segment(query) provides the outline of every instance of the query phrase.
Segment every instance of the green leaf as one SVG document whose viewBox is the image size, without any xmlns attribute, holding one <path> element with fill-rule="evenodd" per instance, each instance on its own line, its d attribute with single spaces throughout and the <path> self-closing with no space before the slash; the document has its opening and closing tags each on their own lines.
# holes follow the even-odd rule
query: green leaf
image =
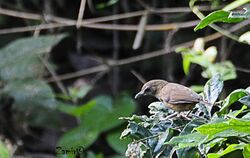
<svg viewBox="0 0 250 158">
<path fill-rule="evenodd" d="M 178 157 L 179 158 L 187 158 L 185 157 L 199 158 L 199 153 L 197 149 L 198 148 L 190 147 L 186 147 L 188 148 L 183 148 L 176 151 L 176 153 Z M 186 135 L 192 132 L 193 128 L 200 126 L 202 124 L 204 124 L 203 120 L 195 119 L 193 120 L 191 120 L 184 128 L 181 132 L 180 135 Z"/>
<path fill-rule="evenodd" d="M 220 141 L 215 141 L 218 139 L 220 139 L 222 141 L 227 140 L 227 138 L 234 137 L 245 137 L 249 135 L 248 133 L 240 132 L 236 131 L 232 129 L 227 129 L 223 131 L 209 136 L 205 139 L 203 143 L 207 145 L 205 146 L 210 146 L 212 145 L 213 147 L 216 143 L 220 143 Z"/>
<path fill-rule="evenodd" d="M 223 62 L 212 64 L 209 65 L 206 70 L 202 72 L 202 76 L 205 78 L 210 78 L 214 75 L 218 73 L 221 74 L 222 78 L 224 81 L 234 79 L 236 78 L 236 73 L 235 66 L 229 61 L 223 61 Z"/>
<path fill-rule="evenodd" d="M 60 111 L 76 117 L 78 117 L 82 116 L 86 114 L 97 104 L 96 101 L 97 100 L 92 100 L 82 105 L 78 106 L 73 105 L 69 104 L 62 103 L 62 102 L 58 104 L 58 110 L 60 110 Z"/>
<path fill-rule="evenodd" d="M 201 134 L 197 132 L 193 133 L 185 135 L 177 136 L 174 137 L 169 141 L 164 144 L 170 144 L 177 145 L 177 148 L 175 149 L 180 149 L 188 147 L 192 147 L 197 146 L 202 143 L 202 142 L 206 137 L 206 136 Z"/>
<path fill-rule="evenodd" d="M 222 107 L 219 112 L 217 112 L 218 115 L 225 114 L 227 110 L 230 106 L 241 98 L 247 95 L 247 92 L 243 89 L 237 89 L 230 93 L 224 101 Z"/>
<path fill-rule="evenodd" d="M 81 145 L 82 145 L 86 148 L 90 146 L 93 142 L 94 143 L 100 133 L 101 133 L 117 126 L 123 123 L 123 121 L 118 119 L 121 116 L 126 116 L 130 115 L 134 112 L 135 108 L 135 104 L 132 98 L 131 98 L 127 96 L 123 96 L 116 98 L 113 102 L 110 97 L 106 96 L 100 96 L 94 99 L 95 103 L 95 105 L 89 105 L 93 103 L 88 104 L 91 108 L 87 107 L 87 113 L 85 108 L 81 109 L 79 114 L 78 110 L 76 114 L 74 110 L 72 110 L 74 114 L 80 115 L 81 122 L 79 126 L 64 134 L 58 143 L 62 145 L 66 144 L 70 146 Z"/>
<path fill-rule="evenodd" d="M 0 76 L 2 80 L 7 81 L 21 79 L 33 78 L 38 77 L 42 74 L 44 73 L 44 67 L 42 63 L 40 61 L 38 57 L 39 56 L 29 55 L 31 56 L 27 56 L 24 60 L 20 61 L 17 63 L 8 64 L 7 66 L 3 66 L 0 70 Z M 19 73 L 22 72 L 22 74 Z M 13 60 L 15 60 L 14 58 Z"/>
<path fill-rule="evenodd" d="M 6 146 L 0 141 L 0 157 L 3 158 L 10 158 L 10 154 Z"/>
<path fill-rule="evenodd" d="M 187 75 L 188 75 L 191 63 L 190 59 L 194 56 L 191 54 L 184 54 L 182 55 L 183 61 L 183 70 L 186 76 Z"/>
<path fill-rule="evenodd" d="M 69 88 L 69 98 L 74 101 L 76 102 L 79 98 L 80 99 L 84 98 L 87 94 L 92 88 L 91 86 L 82 86 L 84 87 L 76 88 Z M 64 96 L 63 96 L 67 101 L 68 99 L 68 98 Z"/>
<path fill-rule="evenodd" d="M 243 146 L 238 144 L 232 144 L 230 145 L 226 148 L 226 149 L 221 152 L 217 153 L 210 153 L 206 156 L 208 156 L 208 158 L 219 158 L 229 153 L 239 149 L 242 149 Z"/>
<path fill-rule="evenodd" d="M 2 66 L 7 66 L 8 64 L 15 63 L 19 62 L 27 58 L 28 56 L 36 54 L 36 55 L 50 52 L 50 51 L 54 45 L 56 45 L 61 39 L 65 37 L 65 35 L 48 35 L 44 36 L 41 36 L 37 37 L 31 36 L 33 37 L 22 38 L 18 39 L 13 42 L 12 42 L 0 50 L 0 59 L 4 59 L 5 60 L 0 60 L 0 68 L 4 67 Z"/>
<path fill-rule="evenodd" d="M 29 80 L 21 81 L 23 80 L 18 80 L 9 83 L 4 87 L 3 92 L 14 98 L 14 107 L 19 109 L 20 110 L 26 110 L 25 108 L 29 107 L 34 106 L 37 108 L 39 108 L 38 106 L 49 108 L 51 109 L 55 109 L 57 104 L 55 98 L 54 99 L 54 94 L 52 90 L 49 85 L 47 85 L 44 81 L 40 80 Z"/>
<path fill-rule="evenodd" d="M 244 158 L 249 158 L 250 152 L 250 144 L 246 144 L 243 150 L 243 154 Z"/>
<path fill-rule="evenodd" d="M 203 92 L 204 88 L 204 86 L 202 85 L 194 85 L 190 86 L 191 89 L 196 92 Z"/>
<path fill-rule="evenodd" d="M 188 147 L 186 148 L 180 149 L 176 151 L 176 153 L 178 157 L 179 158 L 199 158 L 201 157 L 197 149 L 193 147 L 191 148 L 192 147 Z"/>
<path fill-rule="evenodd" d="M 213 135 L 229 129 L 236 130 L 234 131 L 242 132 L 250 134 L 250 121 L 243 120 L 237 119 L 229 119 L 231 120 L 227 121 L 216 123 L 202 125 L 196 128 L 196 129 L 200 134 L 212 136 Z"/>
<path fill-rule="evenodd" d="M 236 110 L 231 112 L 226 115 L 229 117 L 234 118 L 244 111 L 244 110 L 248 109 L 246 105 L 245 106 L 244 104 L 240 110 Z"/>
<path fill-rule="evenodd" d="M 128 139 L 121 140 L 120 137 L 120 135 L 121 131 L 119 130 L 116 131 L 111 133 L 110 132 L 106 138 L 109 145 L 118 153 L 122 155 L 124 155 L 124 154 L 126 151 L 128 144 L 132 141 Z"/>
<path fill-rule="evenodd" d="M 105 3 L 101 3 L 97 4 L 96 8 L 99 9 L 100 9 L 111 6 L 117 3 L 119 0 L 109 0 L 109 1 Z"/>
<path fill-rule="evenodd" d="M 222 90 L 223 86 L 223 80 L 221 79 L 221 75 L 219 74 L 214 75 L 205 85 L 204 90 L 204 96 L 206 100 L 210 103 L 214 104 Z"/>
<path fill-rule="evenodd" d="M 194 28 L 194 31 L 196 31 L 205 27 L 213 23 L 218 22 L 232 23 L 239 22 L 243 20 L 242 18 L 230 18 L 228 17 L 230 13 L 226 11 L 220 10 L 216 11 L 215 11 L 211 13 L 201 20 L 199 24 Z"/>
<path fill-rule="evenodd" d="M 84 146 L 82 147 L 87 148 L 93 143 L 94 143 L 97 138 L 99 134 L 99 131 L 96 129 L 89 128 L 83 124 L 79 126 L 75 128 L 74 128 L 63 135 L 60 139 L 58 143 L 58 146 L 66 147 L 70 147 Z"/>
<path fill-rule="evenodd" d="M 151 137 L 152 135 L 152 134 L 147 128 L 143 127 L 143 126 L 131 121 L 130 120 L 127 128 L 127 129 L 124 130 L 121 135 L 121 139 L 123 139 L 129 137 L 135 139 L 142 139 L 146 137 Z"/>
<path fill-rule="evenodd" d="M 94 100 L 96 100 L 96 105 L 85 115 L 81 118 L 85 125 L 92 128 L 96 128 L 101 132 L 106 131 L 119 125 L 123 123 L 123 121 L 118 119 L 120 118 L 118 117 L 124 116 L 128 116 L 132 114 L 134 112 L 135 108 L 135 103 L 133 99 L 127 96 L 118 97 L 112 102 L 111 98 L 107 96 L 101 96 L 103 97 L 98 97 Z"/>
</svg>

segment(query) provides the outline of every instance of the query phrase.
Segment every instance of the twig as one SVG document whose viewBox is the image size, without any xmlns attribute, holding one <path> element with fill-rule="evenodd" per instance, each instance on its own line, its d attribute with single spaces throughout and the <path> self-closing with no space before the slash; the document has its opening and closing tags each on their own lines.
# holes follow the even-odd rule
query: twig
<svg viewBox="0 0 250 158">
<path fill-rule="evenodd" d="M 154 138 L 159 136 L 163 133 L 158 133 L 158 134 L 146 137 L 135 141 L 133 141 L 133 143 L 137 143 L 145 141 L 151 138 Z"/>
<path fill-rule="evenodd" d="M 53 28 L 64 27 L 74 26 L 77 24 L 75 23 L 71 23 L 67 22 L 65 23 L 55 23 L 45 24 L 30 26 L 20 27 L 4 29 L 0 29 L 0 35 L 5 34 L 18 33 L 25 32 L 34 31 L 38 29 L 40 30 L 44 30 Z M 160 24 L 151 25 L 147 25 L 145 28 L 145 30 L 150 31 L 162 31 L 171 30 L 179 28 L 186 28 L 195 26 L 198 22 L 196 19 L 195 21 L 191 21 L 180 23 Z M 138 26 L 134 25 L 129 25 L 109 24 L 103 24 L 99 23 L 93 24 L 85 24 L 84 22 L 80 24 L 82 27 L 98 29 L 110 30 L 129 31 L 137 31 Z"/>
<path fill-rule="evenodd" d="M 138 30 L 133 44 L 133 49 L 138 49 L 140 46 L 144 35 L 145 29 L 147 22 L 148 12 L 144 12 L 146 13 L 142 16 L 138 26 Z"/>
<path fill-rule="evenodd" d="M 239 71 L 247 73 L 250 73 L 250 70 L 245 68 L 237 67 L 236 66 L 236 70 Z"/>
<path fill-rule="evenodd" d="M 140 61 L 149 59 L 167 54 L 174 51 L 177 48 L 181 46 L 184 47 L 190 47 L 193 45 L 194 41 L 193 39 L 192 41 L 186 42 L 173 46 L 171 49 L 167 50 L 162 49 L 162 50 L 155 51 L 148 53 L 124 59 L 123 59 L 116 61 L 112 61 L 107 64 L 109 65 L 105 65 L 105 64 L 90 68 L 75 72 L 62 75 L 60 75 L 57 77 L 61 80 L 66 80 L 68 79 L 86 75 L 91 74 L 102 71 L 107 71 L 110 67 L 126 65 L 127 64 L 134 63 Z M 223 35 L 219 33 L 215 33 L 204 37 L 204 41 L 207 42 L 217 39 L 223 36 Z M 248 22 L 241 22 L 244 24 L 240 24 L 236 26 L 238 27 L 232 27 L 229 31 L 233 32 L 243 27 L 248 25 L 250 22 L 250 20 L 246 21 Z M 54 78 L 50 78 L 46 80 L 49 82 L 54 82 Z"/>
<path fill-rule="evenodd" d="M 77 29 L 79 29 L 81 25 L 82 21 L 82 20 L 84 13 L 86 2 L 86 0 L 81 0 L 80 8 L 79 11 L 76 25 Z"/>
<path fill-rule="evenodd" d="M 0 14 L 4 15 L 11 16 L 19 18 L 34 20 L 42 20 L 43 18 L 43 16 L 38 14 L 28 13 L 16 11 L 8 9 L 0 8 Z"/>
<path fill-rule="evenodd" d="M 12 28 L 4 29 L 0 29 L 0 35 L 7 34 L 16 33 L 27 32 L 39 30 L 45 30 L 55 28 L 62 27 L 73 26 L 71 25 L 56 23 L 51 23 L 49 24 L 43 24 L 31 26 L 21 27 Z"/>
<path fill-rule="evenodd" d="M 142 84 L 146 83 L 146 79 L 143 77 L 141 76 L 143 75 L 141 75 L 134 70 L 129 71 L 142 83 L 144 83 Z"/>
<path fill-rule="evenodd" d="M 56 72 L 50 67 L 49 63 L 40 56 L 39 57 L 40 59 L 44 65 L 50 73 L 52 76 L 54 80 L 59 88 L 64 94 L 65 95 L 67 96 L 68 95 L 66 89 L 65 88 L 57 76 Z"/>
<path fill-rule="evenodd" d="M 209 26 L 218 32 L 219 32 L 225 36 L 229 38 L 237 41 L 241 43 L 239 40 L 239 38 L 235 35 L 230 33 L 230 31 L 225 30 L 222 28 L 214 24 L 209 24 Z M 191 8 L 193 13 L 197 15 L 196 16 L 200 19 L 203 19 L 205 17 L 198 8 L 198 6 L 197 8 L 194 4 L 194 2 L 190 2 L 190 8 Z"/>
</svg>

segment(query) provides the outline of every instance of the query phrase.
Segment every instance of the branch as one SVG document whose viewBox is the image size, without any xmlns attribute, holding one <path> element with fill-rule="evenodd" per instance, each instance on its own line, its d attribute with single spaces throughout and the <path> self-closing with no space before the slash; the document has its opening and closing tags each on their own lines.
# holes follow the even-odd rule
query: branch
<svg viewBox="0 0 250 158">
<path fill-rule="evenodd" d="M 86 2 L 86 0 L 81 0 L 80 9 L 79 8 L 78 18 L 76 24 L 77 29 L 79 29 L 82 22 L 82 20 L 84 13 Z"/>
<path fill-rule="evenodd" d="M 193 41 L 186 42 L 179 44 L 178 44 L 167 50 L 163 49 L 144 54 L 131 57 L 128 58 L 115 61 L 110 61 L 106 64 L 104 64 L 94 67 L 86 69 L 71 73 L 60 75 L 58 75 L 58 79 L 61 80 L 65 80 L 73 78 L 87 75 L 102 71 L 107 71 L 111 68 L 117 66 L 121 66 L 137 62 L 153 58 L 161 56 L 172 52 L 176 50 L 175 49 L 181 46 L 184 47 L 191 47 L 193 44 L 195 40 L 191 40 Z M 204 41 L 207 42 L 217 39 L 223 36 L 223 35 L 217 32 L 217 33 L 212 34 L 205 37 L 204 36 Z M 237 24 L 228 31 L 233 32 L 241 28 L 250 24 L 250 20 L 248 20 L 241 23 Z M 49 78 L 48 77 L 47 82 L 54 82 L 54 80 L 53 78 Z"/>
</svg>

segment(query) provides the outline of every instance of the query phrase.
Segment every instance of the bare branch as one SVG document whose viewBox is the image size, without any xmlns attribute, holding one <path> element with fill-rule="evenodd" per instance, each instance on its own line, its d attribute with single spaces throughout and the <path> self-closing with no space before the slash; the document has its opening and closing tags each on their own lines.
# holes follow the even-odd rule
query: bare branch
<svg viewBox="0 0 250 158">
<path fill-rule="evenodd" d="M 80 28 L 82 21 L 82 20 L 84 13 L 86 2 L 86 0 L 81 0 L 80 8 L 79 11 L 76 25 L 77 29 Z"/>
</svg>

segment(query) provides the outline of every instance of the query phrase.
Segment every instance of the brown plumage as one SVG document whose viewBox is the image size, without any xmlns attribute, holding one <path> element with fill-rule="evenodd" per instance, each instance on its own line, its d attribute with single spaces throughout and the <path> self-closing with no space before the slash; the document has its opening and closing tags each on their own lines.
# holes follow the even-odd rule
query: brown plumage
<svg viewBox="0 0 250 158">
<path fill-rule="evenodd" d="M 137 98 L 144 95 L 151 95 L 155 97 L 165 104 L 168 107 L 173 110 L 178 111 L 176 112 L 187 111 L 193 109 L 196 103 L 203 102 L 203 101 L 202 97 L 195 92 L 189 88 L 179 84 L 174 83 L 170 83 L 164 80 L 151 80 L 144 84 L 141 90 L 135 97 L 136 98 Z"/>
</svg>

